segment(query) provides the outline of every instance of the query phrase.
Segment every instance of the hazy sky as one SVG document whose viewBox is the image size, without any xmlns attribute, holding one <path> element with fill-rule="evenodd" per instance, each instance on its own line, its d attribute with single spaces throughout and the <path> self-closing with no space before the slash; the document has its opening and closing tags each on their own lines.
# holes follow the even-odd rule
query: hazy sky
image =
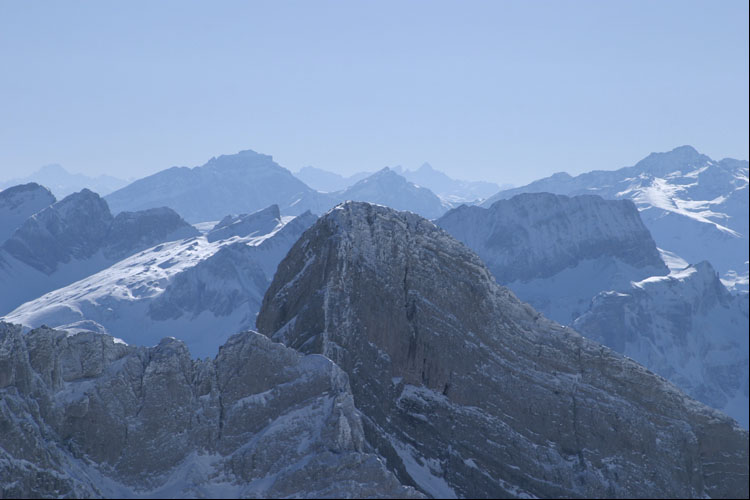
<svg viewBox="0 0 750 500">
<path fill-rule="evenodd" d="M 572 173 L 631 165 L 649 153 L 689 143 L 712 158 L 748 158 L 748 1 L 534 1 L 258 2 L 150 2 L 37 2 L 0 0 L 0 179 L 22 176 L 45 164 L 59 163 L 72 172 L 138 177 L 175 165 L 199 166 L 212 156 L 250 149 L 266 153 L 291 170 L 310 165 L 345 173 L 397 165 L 416 169 L 424 160 L 456 177 L 520 184 L 562 170 Z"/>
</svg>

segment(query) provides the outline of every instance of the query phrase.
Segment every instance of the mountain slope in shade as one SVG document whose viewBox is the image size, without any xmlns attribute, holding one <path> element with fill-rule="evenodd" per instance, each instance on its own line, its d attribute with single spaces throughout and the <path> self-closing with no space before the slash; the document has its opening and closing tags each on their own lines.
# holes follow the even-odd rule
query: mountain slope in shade
<svg viewBox="0 0 750 500">
<path fill-rule="evenodd" d="M 407 210 L 421 215 L 428 218 L 437 218 L 450 208 L 450 205 L 444 202 L 427 188 L 416 186 L 386 166 L 385 168 L 362 180 L 345 190 L 334 194 L 336 199 L 344 201 L 359 201 L 384 205 L 399 210 Z"/>
<path fill-rule="evenodd" d="M 430 189 L 442 199 L 452 203 L 469 202 L 485 199 L 497 193 L 502 188 L 494 183 L 482 181 L 473 181 L 457 180 L 450 177 L 443 172 L 435 169 L 428 163 L 424 163 L 421 167 L 415 170 L 407 170 L 397 166 L 393 170 L 415 184 Z"/>
<path fill-rule="evenodd" d="M 500 200 L 487 209 L 476 206 L 461 206 L 445 214 L 436 223 L 479 255 L 499 282 L 509 287 L 521 298 L 552 319 L 567 324 L 587 308 L 592 298 L 601 291 L 628 287 L 631 281 L 639 281 L 653 275 L 666 275 L 669 271 L 663 262 L 656 246 L 633 203 L 628 200 L 605 200 L 597 196 L 563 196 L 546 193 L 530 193 L 515 196 L 509 200 Z"/>
<path fill-rule="evenodd" d="M 252 331 L 235 335 L 224 344 L 214 360 L 194 361 L 183 342 L 164 338 L 155 348 L 132 347 L 108 336 L 92 333 L 70 334 L 45 328 L 21 335 L 20 328 L 0 322 L 0 462 L 0 490 L 6 498 L 81 497 L 251 498 L 296 497 L 416 497 L 415 490 L 402 487 L 367 444 L 345 373 L 326 358 L 316 355 L 303 356 Z"/>
<path fill-rule="evenodd" d="M 30 183 L 11 187 L 0 191 L 0 244 L 10 237 L 13 233 L 27 218 L 54 203 L 56 199 L 48 189 L 36 183 Z"/>
<path fill-rule="evenodd" d="M 291 172 L 275 163 L 271 157 L 248 150 L 232 155 L 224 155 L 212 159 L 202 166 L 193 168 L 174 167 L 138 180 L 106 197 L 113 212 L 141 210 L 161 206 L 169 206 L 191 223 L 220 219 L 228 214 L 233 214 L 254 212 L 274 204 L 279 206 L 282 213 L 289 215 L 297 215 L 309 210 L 319 214 L 327 210 L 335 203 L 326 195 L 315 191 L 293 176 Z"/>
<path fill-rule="evenodd" d="M 688 262 L 710 261 L 728 286 L 747 290 L 748 282 L 748 162 L 729 159 L 715 161 L 688 146 L 683 146 L 666 153 L 653 153 L 634 166 L 612 171 L 594 171 L 573 177 L 565 173 L 558 173 L 525 186 L 502 191 L 482 203 L 482 207 L 489 207 L 497 200 L 511 198 L 517 194 L 531 192 L 547 192 L 572 196 L 580 194 L 596 194 L 608 199 L 631 199 L 639 209 L 644 222 L 651 232 L 659 248 L 672 252 Z"/>
<path fill-rule="evenodd" d="M 594 299 L 589 309 L 573 323 L 575 330 L 641 363 L 648 368 L 670 380 L 695 398 L 734 417 L 744 428 L 748 428 L 748 363 L 748 295 L 733 295 L 723 286 L 710 263 L 703 262 L 665 276 L 649 278 L 618 292 L 603 292 Z"/>
<path fill-rule="evenodd" d="M 74 193 L 29 217 L 0 248 L 0 315 L 27 301 L 101 270 L 126 256 L 164 241 L 179 239 L 199 234 L 197 230 L 191 226 L 170 209 L 162 208 L 133 213 L 122 213 L 113 218 L 106 202 L 95 193 L 85 189 L 78 193 Z"/>
<path fill-rule="evenodd" d="M 9 180 L 4 182 L 0 182 L 0 189 L 23 183 L 37 183 L 47 187 L 57 198 L 63 198 L 82 189 L 87 189 L 105 195 L 127 185 L 127 181 L 107 175 L 100 175 L 96 177 L 92 177 L 81 174 L 72 174 L 58 164 L 50 164 L 42 167 L 33 173 L 23 178 Z"/>
<path fill-rule="evenodd" d="M 152 345 L 165 336 L 174 336 L 183 340 L 195 356 L 215 356 L 217 348 L 235 332 L 253 327 L 264 294 L 280 261 L 298 238 L 317 218 L 308 212 L 297 217 L 279 217 L 278 207 L 270 207 L 257 213 L 244 216 L 235 224 L 218 223 L 216 229 L 206 235 L 164 243 L 137 253 L 81 280 L 32 300 L 5 315 L 4 320 L 33 328 L 43 325 L 70 330 L 91 330 L 109 333 L 133 344 Z M 220 238 L 220 234 L 228 228 L 234 229 Z"/>
<path fill-rule="evenodd" d="M 748 495 L 748 436 L 732 419 L 689 398 L 666 381 L 609 349 L 545 319 L 496 282 L 478 257 L 432 223 L 416 215 L 362 203 L 345 203 L 330 211 L 302 236 L 279 266 L 256 323 L 260 332 L 306 353 L 321 353 L 348 372 L 357 407 L 362 411 L 366 435 L 402 482 L 437 497 L 624 497 L 727 497 Z"/>
</svg>

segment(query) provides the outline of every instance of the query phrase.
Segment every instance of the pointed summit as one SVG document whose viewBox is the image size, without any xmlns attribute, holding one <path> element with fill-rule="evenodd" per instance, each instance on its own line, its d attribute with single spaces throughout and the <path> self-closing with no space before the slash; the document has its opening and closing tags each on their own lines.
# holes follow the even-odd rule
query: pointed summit
<svg viewBox="0 0 750 500">
<path fill-rule="evenodd" d="M 324 354 L 348 372 L 356 404 L 363 413 L 367 437 L 404 484 L 413 484 L 432 497 L 543 497 L 704 496 L 747 496 L 746 470 L 748 434 L 736 428 L 733 420 L 698 403 L 636 363 L 547 320 L 496 283 L 477 255 L 430 222 L 417 215 L 365 203 L 347 202 L 332 209 L 301 237 L 279 266 L 257 319 L 258 331 L 303 352 Z M 685 459 L 695 465 L 686 475 Z"/>
</svg>

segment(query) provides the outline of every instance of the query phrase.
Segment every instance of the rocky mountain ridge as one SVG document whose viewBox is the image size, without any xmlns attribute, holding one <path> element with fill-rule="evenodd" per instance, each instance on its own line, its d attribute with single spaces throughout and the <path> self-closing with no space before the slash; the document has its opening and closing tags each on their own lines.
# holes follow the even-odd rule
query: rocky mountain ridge
<svg viewBox="0 0 750 500">
<path fill-rule="evenodd" d="M 569 496 L 608 497 L 637 496 L 747 496 L 748 435 L 731 419 L 687 397 L 668 382 L 618 354 L 548 320 L 520 301 L 508 289 L 498 286 L 478 257 L 435 225 L 416 215 L 362 203 L 344 203 L 328 213 L 304 234 L 281 263 L 256 321 L 260 332 L 303 352 L 324 354 L 347 372 L 368 439 L 402 482 L 438 497 Z"/>
<path fill-rule="evenodd" d="M 364 497 L 419 497 L 413 489 L 402 487 L 377 456 L 369 450 L 345 374 L 327 358 L 315 355 L 303 356 L 254 332 L 237 333 L 223 346 L 214 361 L 193 361 L 183 342 L 166 338 L 153 348 L 132 347 L 104 335 L 89 332 L 71 335 L 44 327 L 21 336 L 20 328 L 0 322 L 0 453 L 0 491 L 4 497 L 231 497 L 348 496 L 353 492 Z"/>
</svg>

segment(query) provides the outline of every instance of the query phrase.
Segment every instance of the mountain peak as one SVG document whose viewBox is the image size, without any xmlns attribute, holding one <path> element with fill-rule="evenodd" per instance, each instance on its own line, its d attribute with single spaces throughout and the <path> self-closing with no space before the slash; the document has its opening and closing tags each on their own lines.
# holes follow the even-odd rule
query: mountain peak
<svg viewBox="0 0 750 500">
<path fill-rule="evenodd" d="M 690 169 L 700 166 L 711 160 L 709 157 L 700 153 L 694 148 L 688 145 L 684 145 L 667 152 L 652 153 L 642 160 L 637 163 L 633 168 L 636 170 L 642 170 L 647 171 L 655 175 L 662 176 L 677 171 L 683 171 L 684 174 Z"/>
<path fill-rule="evenodd" d="M 732 472 L 747 461 L 747 434 L 732 430 L 731 419 L 689 400 L 672 386 L 639 365 L 545 319 L 503 287 L 497 285 L 479 257 L 434 224 L 414 214 L 363 203 L 348 202 L 327 213 L 298 240 L 280 264 L 257 319 L 258 331 L 303 352 L 322 354 L 347 371 L 357 407 L 367 416 L 368 437 L 403 483 L 414 484 L 432 497 L 575 496 L 700 496 L 713 488 L 746 493 L 747 483 Z M 703 468 L 723 455 L 734 457 L 719 475 L 704 474 L 699 486 L 685 478 L 680 465 L 688 456 Z M 648 462 L 633 460 L 618 461 L 617 478 L 611 477 L 609 456 L 648 457 Z M 723 445 L 706 455 L 702 451 L 719 438 Z M 584 467 L 587 473 L 584 483 L 577 479 Z M 680 422 L 666 427 L 655 422 Z M 631 435 L 647 437 L 632 441 Z M 555 477 L 554 485 L 544 478 Z"/>
</svg>

